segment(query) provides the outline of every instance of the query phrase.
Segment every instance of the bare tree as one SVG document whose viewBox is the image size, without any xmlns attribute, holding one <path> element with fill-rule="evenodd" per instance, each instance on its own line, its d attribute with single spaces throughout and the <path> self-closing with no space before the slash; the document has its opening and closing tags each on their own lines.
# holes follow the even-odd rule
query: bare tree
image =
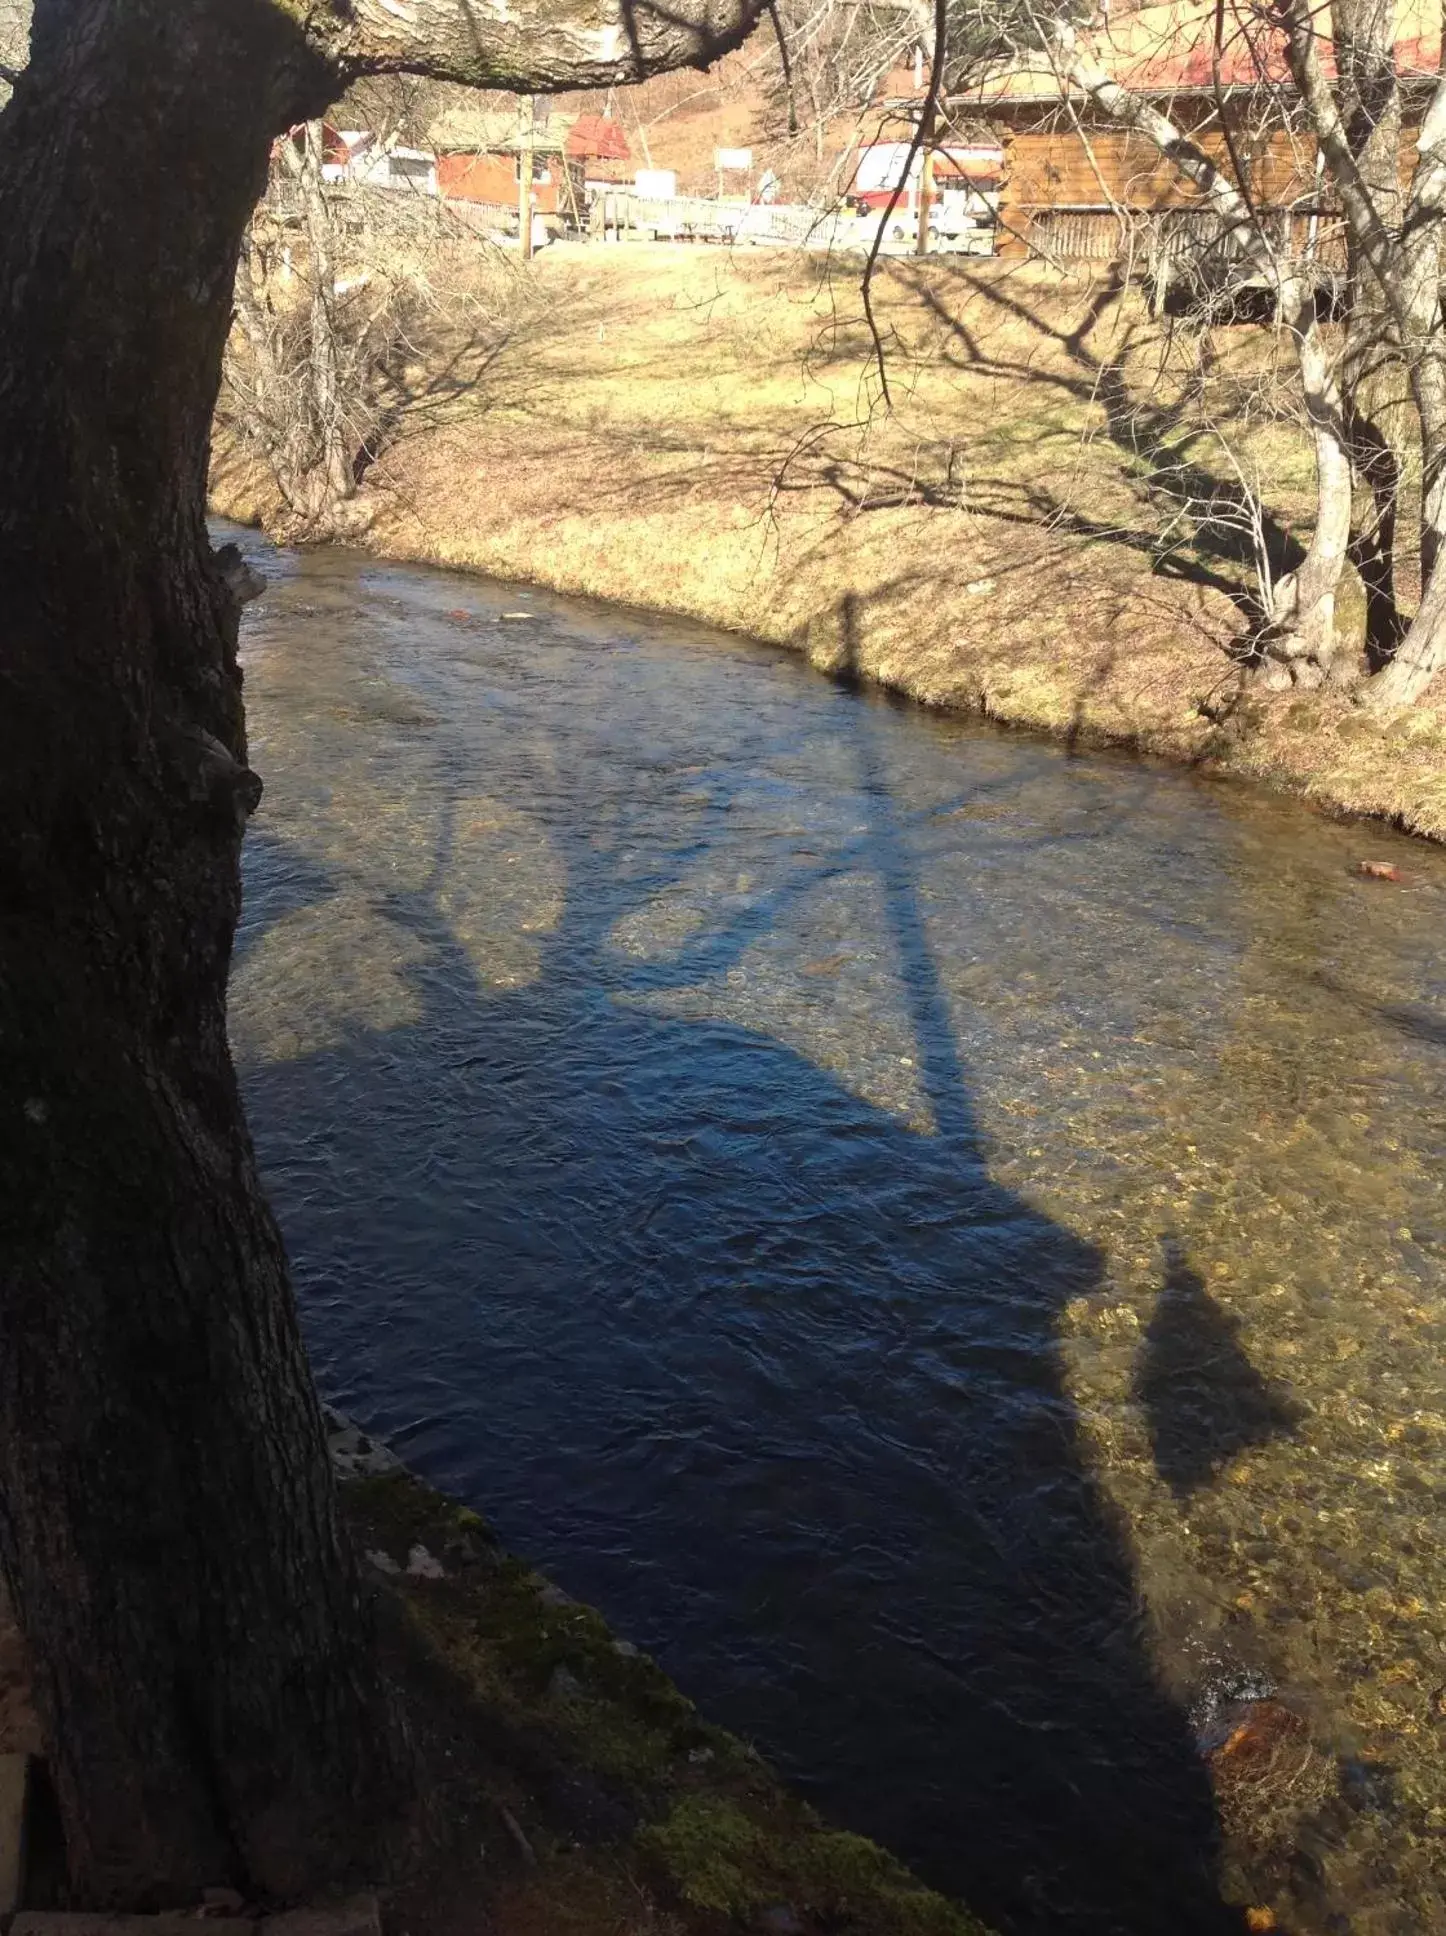
<svg viewBox="0 0 1446 1936">
<path fill-rule="evenodd" d="M 752 0 L 517 3 L 486 12 L 453 0 L 37 0 L 30 60 L 0 118 L 0 788 L 5 826 L 0 901 L 0 1560 L 28 1646 L 77 1898 L 98 1905 L 180 1903 L 216 1881 L 286 1897 L 378 1864 L 404 1821 L 415 1778 L 370 1646 L 277 1232 L 261 1192 L 226 1041 L 225 984 L 238 908 L 240 837 L 260 784 L 249 768 L 237 657 L 238 579 L 205 535 L 207 452 L 240 246 L 278 133 L 313 116 L 361 74 L 410 70 L 484 85 L 546 89 L 610 84 L 712 56 L 751 28 Z"/>
<path fill-rule="evenodd" d="M 341 128 L 369 131 L 377 145 L 385 150 L 398 141 L 413 145 L 424 142 L 449 90 L 445 84 L 413 73 L 389 73 L 365 76 L 350 87 L 332 111 L 333 121 Z"/>
<path fill-rule="evenodd" d="M 267 189 L 249 228 L 237 269 L 234 328 L 228 346 L 217 419 L 237 445 L 261 458 L 284 508 L 274 527 L 283 538 L 317 540 L 354 531 L 356 487 L 406 420 L 460 389 L 501 341 L 521 290 L 514 263 L 439 198 L 421 191 L 323 180 L 323 126 L 312 120 L 276 144 Z M 372 150 L 386 153 L 412 114 L 425 113 L 422 97 L 387 77 L 369 90 L 383 133 L 373 135 Z M 430 359 L 444 372 L 412 390 L 411 375 Z"/>
<path fill-rule="evenodd" d="M 1311 543 L 1301 564 L 1274 584 L 1259 643 L 1265 663 L 1283 667 L 1297 681 L 1355 677 L 1361 668 L 1338 648 L 1336 602 L 1354 531 L 1374 601 L 1372 703 L 1411 704 L 1446 661 L 1446 578 L 1438 569 L 1446 526 L 1446 350 L 1439 296 L 1442 210 L 1446 199 L 1446 69 L 1441 69 L 1416 108 L 1419 124 L 1404 187 L 1399 170 L 1407 104 L 1398 60 L 1396 11 L 1392 0 L 1332 0 L 1325 15 L 1309 0 L 1288 0 L 1264 26 L 1231 0 L 1220 0 L 1214 33 L 1265 34 L 1288 65 L 1291 97 L 1345 225 L 1350 253 L 1342 328 L 1326 315 L 1328 292 L 1315 264 L 1262 216 L 1237 151 L 1210 152 L 1151 98 L 1120 84 L 1087 31 L 1050 9 L 1036 7 L 1032 33 L 1071 96 L 1095 114 L 1147 139 L 1197 193 L 1199 207 L 1213 215 L 1222 252 L 1270 290 L 1295 354 L 1299 392 L 1315 451 L 1317 504 Z M 1414 423 L 1414 458 L 1419 479 L 1421 598 L 1409 620 L 1396 603 L 1403 466 L 1398 425 L 1383 425 L 1382 386 L 1392 367 L 1400 368 Z M 1261 86 L 1269 93 L 1268 113 L 1278 115 L 1281 89 L 1263 59 Z M 1368 518 L 1353 516 L 1359 494 L 1371 503 Z M 1322 36 L 1328 27 L 1334 58 L 1329 71 Z"/>
<path fill-rule="evenodd" d="M 1030 37 L 1031 17 L 1028 0 L 883 0 L 779 0 L 779 40 L 756 43 L 778 128 L 788 116 L 791 132 L 814 143 L 820 156 L 835 124 L 878 114 L 885 106 L 888 78 L 896 73 L 909 78 L 894 111 L 926 116 L 941 137 L 950 127 L 949 104 L 980 66 Z M 942 21 L 944 57 L 938 90 L 925 89 Z"/>
<path fill-rule="evenodd" d="M 305 124 L 300 145 L 288 139 L 280 147 L 299 192 L 309 267 L 309 308 L 303 396 L 309 405 L 307 427 L 311 435 L 310 463 L 298 468 L 298 484 L 313 487 L 314 497 L 299 507 L 311 527 L 319 526 L 328 511 L 352 495 L 353 479 L 342 399 L 342 351 L 333 230 L 323 191 L 323 124 L 315 118 Z M 247 284 L 254 289 L 254 279 L 247 275 Z"/>
</svg>

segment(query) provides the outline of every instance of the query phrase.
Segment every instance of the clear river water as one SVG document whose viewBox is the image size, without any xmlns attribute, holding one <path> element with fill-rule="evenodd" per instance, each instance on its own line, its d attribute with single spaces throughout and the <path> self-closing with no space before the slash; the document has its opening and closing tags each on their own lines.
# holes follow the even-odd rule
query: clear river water
<svg viewBox="0 0 1446 1936">
<path fill-rule="evenodd" d="M 681 624 L 344 554 L 282 555 L 242 538 L 272 582 L 243 637 L 253 757 L 267 790 L 248 837 L 231 1025 L 264 1173 L 291 1251 L 309 1344 L 324 1391 L 662 1662 L 713 1718 L 752 1738 L 837 1819 L 876 1836 L 1005 1930 L 1139 1936 L 1273 1927 L 1312 1936 L 1446 1933 L 1446 1087 L 1446 853 L 1234 785 L 926 714 L 825 680 L 788 655 Z M 1395 862 L 1398 884 L 1361 878 L 1361 859 Z"/>
</svg>

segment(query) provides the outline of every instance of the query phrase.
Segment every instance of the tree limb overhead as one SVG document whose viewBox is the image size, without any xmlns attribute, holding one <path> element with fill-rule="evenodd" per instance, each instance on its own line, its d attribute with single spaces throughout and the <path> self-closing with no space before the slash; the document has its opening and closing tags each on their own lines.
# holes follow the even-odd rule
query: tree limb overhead
<svg viewBox="0 0 1446 1936">
<path fill-rule="evenodd" d="M 705 65 L 741 43 L 762 13 L 761 0 L 279 0 L 282 10 L 296 19 L 310 45 L 347 79 L 376 72 L 409 71 L 473 85 L 543 92 L 626 83 L 670 68 Z"/>
</svg>

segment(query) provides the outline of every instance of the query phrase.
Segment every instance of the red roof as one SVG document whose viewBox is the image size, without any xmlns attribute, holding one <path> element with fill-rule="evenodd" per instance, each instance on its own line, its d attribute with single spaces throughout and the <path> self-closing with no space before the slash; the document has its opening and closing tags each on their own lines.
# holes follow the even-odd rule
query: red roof
<svg viewBox="0 0 1446 1936">
<path fill-rule="evenodd" d="M 592 158 L 627 161 L 631 158 L 627 138 L 620 124 L 605 116 L 593 113 L 582 113 L 577 119 L 566 138 L 566 154 L 573 158 Z"/>
<path fill-rule="evenodd" d="M 328 121 L 322 120 L 322 159 L 324 164 L 345 164 L 360 147 L 355 150 L 344 141 L 340 132 Z M 293 125 L 284 135 L 277 136 L 272 142 L 270 154 L 272 160 L 278 159 L 283 151 L 284 144 L 289 138 L 299 153 L 305 149 L 307 123 L 302 122 Z M 364 139 L 369 142 L 374 138 L 369 135 Z"/>
<path fill-rule="evenodd" d="M 1141 92 L 1158 94 L 1211 88 L 1215 77 L 1212 52 L 1217 26 L 1222 26 L 1219 81 L 1228 87 L 1290 81 L 1283 36 L 1270 12 L 1248 0 L 1160 0 L 1117 0 L 1114 8 L 1097 2 L 1092 19 L 1079 30 L 1082 49 L 1116 81 Z M 972 92 L 986 101 L 1058 100 L 1071 89 L 1046 53 L 1033 53 L 1002 63 Z M 1435 74 L 1441 41 L 1439 0 L 1396 0 L 1396 70 L 1403 75 Z M 1336 72 L 1326 9 L 1318 4 L 1322 64 L 1329 76 Z"/>
</svg>

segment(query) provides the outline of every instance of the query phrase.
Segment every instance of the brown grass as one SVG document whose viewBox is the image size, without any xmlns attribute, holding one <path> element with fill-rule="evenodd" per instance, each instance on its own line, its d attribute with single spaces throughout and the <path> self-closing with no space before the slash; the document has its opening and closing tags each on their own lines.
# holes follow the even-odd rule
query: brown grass
<svg viewBox="0 0 1446 1936">
<path fill-rule="evenodd" d="M 378 550 L 694 617 L 801 649 L 824 670 L 850 670 L 925 702 L 1088 741 L 1117 743 L 1266 780 L 1340 810 L 1387 816 L 1420 833 L 1446 838 L 1446 695 L 1396 722 L 1378 722 L 1333 693 L 1267 698 L 1242 683 L 1230 647 L 1240 637 L 1251 566 L 1227 532 L 1182 510 L 1181 484 L 1229 487 L 1234 473 L 1203 418 L 1224 422 L 1234 448 L 1271 480 L 1271 512 L 1282 533 L 1308 517 L 1310 464 L 1283 386 L 1273 387 L 1267 330 L 1218 331 L 1203 391 L 1196 344 L 1149 321 L 1132 293 L 1032 265 L 903 261 L 888 268 L 877 301 L 889 345 L 893 410 L 881 411 L 854 266 L 784 256 L 636 246 L 551 251 L 538 263 L 536 299 L 477 390 L 392 450 L 369 476 L 370 541 Z M 233 513 L 264 510 L 223 474 L 217 504 Z"/>
</svg>

